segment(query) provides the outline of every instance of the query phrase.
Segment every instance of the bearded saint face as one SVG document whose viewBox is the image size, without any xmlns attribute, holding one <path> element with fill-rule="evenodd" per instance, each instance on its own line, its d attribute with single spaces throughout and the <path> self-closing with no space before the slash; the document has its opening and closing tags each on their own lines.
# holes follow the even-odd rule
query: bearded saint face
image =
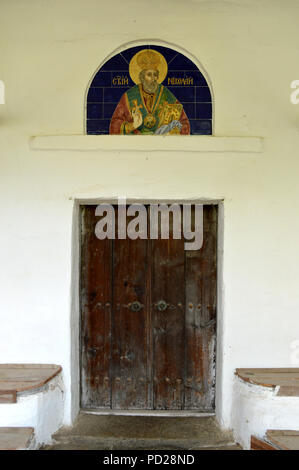
<svg viewBox="0 0 299 470">
<path fill-rule="evenodd" d="M 158 83 L 159 71 L 155 69 L 149 69 L 147 70 L 143 70 L 141 71 L 139 76 L 143 89 L 146 93 L 151 93 L 149 94 L 155 93 L 158 87 Z"/>
</svg>

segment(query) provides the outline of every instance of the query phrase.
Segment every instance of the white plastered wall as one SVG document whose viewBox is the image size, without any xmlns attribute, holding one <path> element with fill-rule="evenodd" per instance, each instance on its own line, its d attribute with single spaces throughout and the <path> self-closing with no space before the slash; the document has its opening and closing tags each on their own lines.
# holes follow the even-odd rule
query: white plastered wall
<svg viewBox="0 0 299 470">
<path fill-rule="evenodd" d="M 298 179 L 299 108 L 290 103 L 290 82 L 298 77 L 297 44 L 299 4 L 295 1 L 198 1 L 154 0 L 147 6 L 135 0 L 108 2 L 69 0 L 11 2 L 3 0 L 1 4 L 0 30 L 1 52 L 1 77 L 6 87 L 6 104 L 0 106 L 0 172 L 1 184 L 0 281 L 0 352 L 1 362 L 40 362 L 62 364 L 65 387 L 65 423 L 70 423 L 77 410 L 76 394 L 78 374 L 71 373 L 71 357 L 77 350 L 78 340 L 75 329 L 77 305 L 73 294 L 76 283 L 74 260 L 77 248 L 72 244 L 77 200 L 102 198 L 109 199 L 122 195 L 132 199 L 208 199 L 224 201 L 223 257 L 222 268 L 223 282 L 220 325 L 222 334 L 219 341 L 217 415 L 223 426 L 231 427 L 233 371 L 237 367 L 291 367 L 291 342 L 298 338 L 299 324 L 298 307 L 299 256 Z M 264 153 L 199 152 L 195 137 L 193 152 L 143 151 L 141 141 L 139 150 L 68 151 L 30 150 L 29 141 L 32 136 L 82 134 L 84 129 L 84 99 L 88 83 L 100 64 L 115 51 L 127 44 L 154 40 L 161 44 L 169 44 L 197 59 L 207 72 L 212 85 L 215 104 L 214 133 L 221 136 L 264 136 Z"/>
</svg>

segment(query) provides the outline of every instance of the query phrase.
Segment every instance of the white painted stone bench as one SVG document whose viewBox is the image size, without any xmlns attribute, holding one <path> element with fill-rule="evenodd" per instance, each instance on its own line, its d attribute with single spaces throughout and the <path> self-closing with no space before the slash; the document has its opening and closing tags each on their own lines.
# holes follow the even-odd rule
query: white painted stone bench
<svg viewBox="0 0 299 470">
<path fill-rule="evenodd" d="M 11 428 L 7 433 L 12 433 L 10 437 L 10 443 L 14 438 L 13 432 L 20 428 L 33 428 L 34 430 L 34 439 L 30 439 L 30 448 L 38 448 L 43 444 L 51 444 L 51 436 L 62 426 L 64 407 L 64 392 L 60 366 L 48 364 L 0 364 L 0 428 L 2 428 L 2 440 L 5 442 L 5 432 L 3 428 Z M 26 435 L 25 429 L 19 430 L 17 436 Z"/>
<path fill-rule="evenodd" d="M 299 368 L 268 368 L 266 369 L 236 369 L 233 396 L 232 424 L 234 432 L 234 438 L 245 449 L 249 449 L 252 434 L 258 438 L 263 439 L 269 429 L 282 430 L 299 430 Z"/>
</svg>

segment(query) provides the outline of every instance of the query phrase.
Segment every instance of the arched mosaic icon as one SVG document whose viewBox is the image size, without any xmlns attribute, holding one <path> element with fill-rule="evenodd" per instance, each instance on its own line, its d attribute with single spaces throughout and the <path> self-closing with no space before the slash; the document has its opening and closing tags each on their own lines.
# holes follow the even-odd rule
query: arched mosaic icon
<svg viewBox="0 0 299 470">
<path fill-rule="evenodd" d="M 130 48 L 114 56 L 101 67 L 94 77 L 88 90 L 86 108 L 86 134 L 165 135 L 179 135 L 188 134 L 207 135 L 212 134 L 212 102 L 210 90 L 206 79 L 194 63 L 184 55 L 172 49 L 160 46 L 146 45 Z"/>
</svg>

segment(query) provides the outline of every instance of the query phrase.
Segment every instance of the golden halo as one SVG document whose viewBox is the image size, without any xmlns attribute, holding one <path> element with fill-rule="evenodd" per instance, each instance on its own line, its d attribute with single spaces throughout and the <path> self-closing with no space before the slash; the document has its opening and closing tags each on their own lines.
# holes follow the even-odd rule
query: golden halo
<svg viewBox="0 0 299 470">
<path fill-rule="evenodd" d="M 158 83 L 162 83 L 166 76 L 168 71 L 168 66 L 166 61 L 163 55 L 155 50 L 151 49 L 143 49 L 134 55 L 131 60 L 129 66 L 129 73 L 132 80 L 135 84 L 140 84 L 139 75 L 142 69 L 155 69 L 159 71 Z"/>
</svg>

